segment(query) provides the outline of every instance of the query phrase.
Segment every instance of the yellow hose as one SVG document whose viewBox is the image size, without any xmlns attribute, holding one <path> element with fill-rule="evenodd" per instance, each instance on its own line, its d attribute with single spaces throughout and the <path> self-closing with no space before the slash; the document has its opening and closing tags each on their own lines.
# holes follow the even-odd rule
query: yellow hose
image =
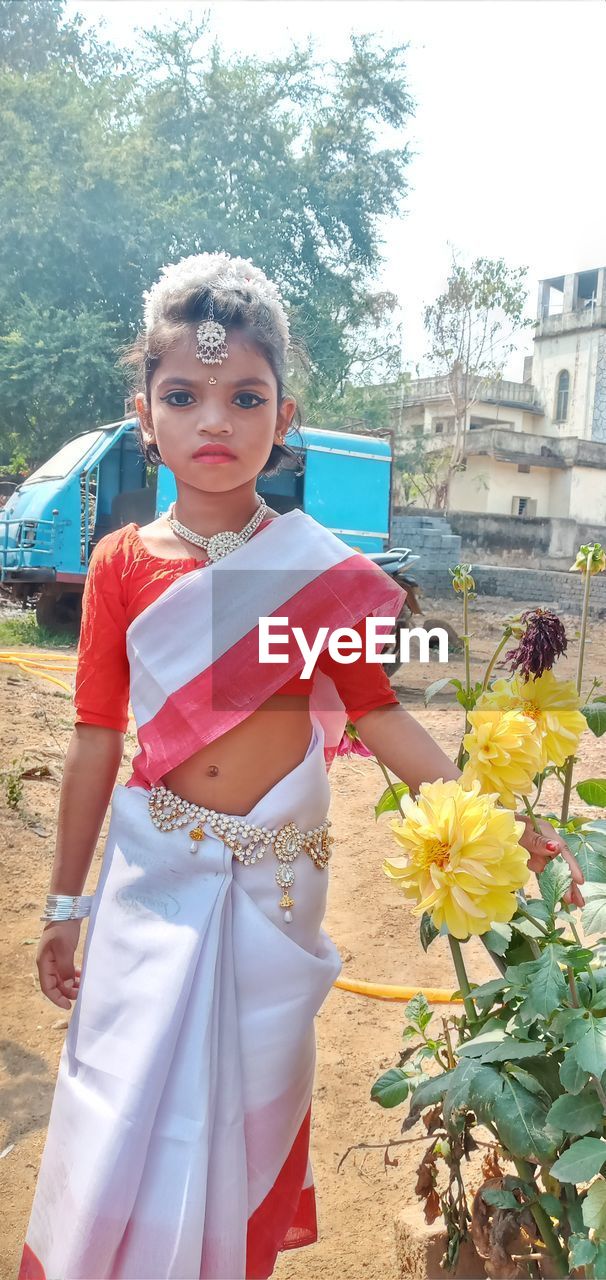
<svg viewBox="0 0 606 1280">
<path fill-rule="evenodd" d="M 422 990 L 418 987 L 403 987 L 395 985 L 374 983 L 365 981 L 343 978 L 339 978 L 333 985 L 339 989 L 372 998 L 391 1001 L 408 1001 L 418 994 L 423 994 L 429 1003 L 444 1004 L 461 1003 L 460 998 L 454 999 L 451 991 L 441 989 L 427 988 Z"/>
<path fill-rule="evenodd" d="M 34 674 L 59 687 L 67 693 L 71 693 L 71 686 L 64 681 L 57 679 L 55 676 L 48 674 L 48 670 L 43 669 L 43 665 L 31 660 L 26 662 L 21 655 L 6 653 L 0 653 L 0 663 L 14 666 L 27 673 Z M 51 667 L 50 670 L 67 670 L 63 667 Z"/>
</svg>

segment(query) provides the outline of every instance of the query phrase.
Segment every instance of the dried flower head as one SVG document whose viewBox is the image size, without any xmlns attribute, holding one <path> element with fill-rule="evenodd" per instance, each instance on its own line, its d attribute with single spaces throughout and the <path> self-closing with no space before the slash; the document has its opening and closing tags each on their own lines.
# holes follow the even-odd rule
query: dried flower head
<svg viewBox="0 0 606 1280">
<path fill-rule="evenodd" d="M 555 662 L 567 649 L 567 637 L 562 623 L 554 611 L 538 608 L 525 611 L 520 617 L 519 622 L 522 627 L 520 641 L 517 647 L 507 652 L 504 659 L 512 672 L 517 671 L 525 677 L 542 675 L 544 671 L 551 670 Z"/>
</svg>

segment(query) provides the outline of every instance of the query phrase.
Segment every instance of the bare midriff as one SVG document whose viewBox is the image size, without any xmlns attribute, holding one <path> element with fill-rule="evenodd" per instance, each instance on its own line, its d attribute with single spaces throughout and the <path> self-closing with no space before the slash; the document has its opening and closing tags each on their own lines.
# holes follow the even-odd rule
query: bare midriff
<svg viewBox="0 0 606 1280">
<path fill-rule="evenodd" d="M 308 696 L 274 695 L 268 699 L 250 716 L 166 774 L 162 780 L 165 786 L 189 802 L 240 816 L 247 814 L 269 789 L 290 772 L 305 758 L 312 732 Z"/>
</svg>

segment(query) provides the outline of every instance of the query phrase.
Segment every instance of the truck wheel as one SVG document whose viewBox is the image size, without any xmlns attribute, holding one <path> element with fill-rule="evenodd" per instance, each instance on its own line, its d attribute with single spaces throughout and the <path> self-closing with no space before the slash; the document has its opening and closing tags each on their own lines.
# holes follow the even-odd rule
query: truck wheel
<svg viewBox="0 0 606 1280">
<path fill-rule="evenodd" d="M 81 621 L 82 592 L 66 591 L 59 592 L 43 590 L 36 605 L 36 618 L 38 625 L 45 627 L 61 635 L 78 635 Z"/>
</svg>

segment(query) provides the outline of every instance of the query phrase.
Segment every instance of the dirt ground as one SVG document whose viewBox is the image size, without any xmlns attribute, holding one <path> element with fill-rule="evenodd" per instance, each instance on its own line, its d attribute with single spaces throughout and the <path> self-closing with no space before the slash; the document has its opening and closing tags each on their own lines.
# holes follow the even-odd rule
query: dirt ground
<svg viewBox="0 0 606 1280">
<path fill-rule="evenodd" d="M 49 883 L 62 762 L 73 722 L 70 696 L 39 678 L 0 663 L 1 769 L 7 770 L 26 748 L 33 760 L 48 767 L 51 777 L 25 779 L 19 808 L 8 807 L 6 779 L 0 788 L 2 861 L 0 966 L 2 980 L 0 1182 L 2 1217 L 0 1279 L 9 1280 L 16 1275 L 42 1151 L 67 1013 L 50 1003 L 39 991 L 34 960 L 40 925 L 37 918 Z M 398 1137 L 403 1112 L 382 1110 L 368 1099 L 371 1084 L 380 1072 L 397 1063 L 404 1006 L 332 990 L 317 1020 L 318 1058 L 313 1119 L 313 1160 L 319 1211 L 319 1244 L 283 1254 L 274 1274 L 282 1280 L 385 1280 L 396 1275 L 393 1216 L 401 1206 L 414 1202 L 414 1172 L 424 1148 L 415 1131 L 407 1144 L 393 1151 L 398 1166 L 384 1167 L 382 1143 Z M 394 850 L 387 817 L 375 822 L 373 807 L 383 789 L 383 778 L 372 760 L 337 758 L 331 771 L 333 855 L 327 929 L 342 953 L 344 976 L 413 986 L 456 987 L 448 951 L 441 940 L 425 955 L 404 899 L 381 872 L 382 859 Z M 439 697 L 426 709 L 421 698 L 426 684 L 445 674 L 462 675 L 461 657 L 452 657 L 448 667 L 410 663 L 393 681 L 402 702 L 453 756 L 461 729 L 461 711 Z M 501 603 L 484 599 L 474 606 L 474 649 L 479 658 L 493 651 L 500 633 L 498 623 L 505 611 Z M 606 622 L 596 623 L 590 632 L 586 672 L 606 676 Z M 603 743 L 587 734 L 582 745 L 579 777 L 603 773 Z M 473 978 L 479 982 L 493 974 L 482 947 L 472 944 L 466 949 Z M 107 817 L 84 892 L 94 892 L 107 828 Z M 427 611 L 460 625 L 457 606 L 426 602 Z M 568 629 L 571 653 L 557 669 L 575 674 L 574 619 Z M 129 734 L 119 781 L 128 778 L 136 738 Z M 349 1147 L 362 1141 L 378 1148 L 352 1152 L 338 1172 L 339 1162 Z M 547 803 L 557 803 L 557 790 L 546 794 Z"/>
</svg>

